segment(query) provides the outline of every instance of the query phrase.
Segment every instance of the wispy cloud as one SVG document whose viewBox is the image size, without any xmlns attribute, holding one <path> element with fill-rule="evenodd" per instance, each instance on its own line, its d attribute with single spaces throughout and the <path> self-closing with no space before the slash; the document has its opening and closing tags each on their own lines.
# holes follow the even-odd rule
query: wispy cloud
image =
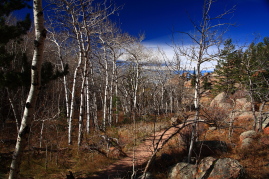
<svg viewBox="0 0 269 179">
<path fill-rule="evenodd" d="M 153 50 L 155 55 L 158 56 L 158 60 L 160 60 L 168 66 L 169 66 L 172 68 L 177 68 L 175 67 L 171 67 L 178 64 L 175 51 L 176 47 L 170 44 L 158 43 L 152 43 L 144 42 L 143 45 L 148 48 Z M 184 56 L 179 56 L 177 57 L 181 60 L 180 61 L 181 68 L 187 70 L 192 70 L 195 66 L 196 68 L 196 63 L 195 59 L 189 59 Z M 204 70 L 212 70 L 216 67 L 214 66 L 218 63 L 215 61 L 207 61 L 209 62 L 205 62 L 201 65 L 201 69 Z M 208 52 L 212 54 L 217 52 L 219 50 L 216 48 L 217 47 L 208 49 Z M 184 48 L 187 49 L 191 47 L 190 45 L 185 45 Z"/>
</svg>

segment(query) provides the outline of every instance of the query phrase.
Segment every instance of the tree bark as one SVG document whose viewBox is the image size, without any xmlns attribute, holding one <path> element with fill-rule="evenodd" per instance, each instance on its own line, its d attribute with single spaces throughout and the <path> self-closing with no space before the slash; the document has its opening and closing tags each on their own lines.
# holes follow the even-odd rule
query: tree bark
<svg viewBox="0 0 269 179">
<path fill-rule="evenodd" d="M 84 69 L 82 83 L 80 95 L 81 95 L 80 103 L 79 118 L 79 123 L 78 140 L 78 146 L 81 146 L 83 135 L 83 123 L 85 104 L 84 100 L 85 98 L 84 91 L 85 93 L 85 82 L 86 84 L 85 80 L 87 80 L 87 62 L 85 61 L 84 65 Z"/>
<path fill-rule="evenodd" d="M 87 119 L 86 126 L 86 133 L 89 134 L 90 132 L 90 118 L 91 120 L 90 115 L 90 105 L 91 107 L 90 101 L 90 97 L 89 82 L 89 78 L 87 75 L 86 80 L 85 86 L 86 90 L 85 88 L 86 92 L 86 121 Z"/>
<path fill-rule="evenodd" d="M 30 125 L 33 119 L 33 115 L 35 111 L 35 107 L 39 91 L 40 91 L 41 75 L 41 66 L 43 59 L 44 42 L 46 37 L 46 30 L 44 26 L 44 22 L 42 4 L 42 0 L 34 0 L 33 3 L 34 22 L 35 30 L 34 52 L 31 69 L 31 85 L 29 93 L 26 102 L 23 116 L 19 132 L 15 149 L 13 154 L 12 161 L 10 169 L 9 179 L 14 179 L 18 178 L 24 148 L 26 147 L 30 131 Z"/>
<path fill-rule="evenodd" d="M 71 101 L 70 108 L 69 112 L 70 112 L 68 123 L 68 144 L 71 145 L 72 143 L 72 128 L 73 116 L 74 110 L 75 94 L 77 78 L 77 74 L 80 68 L 81 68 L 82 58 L 82 57 L 79 57 L 79 61 L 75 70 L 73 79 L 73 83 L 71 95 Z M 81 56 L 81 54 L 79 55 Z"/>
</svg>

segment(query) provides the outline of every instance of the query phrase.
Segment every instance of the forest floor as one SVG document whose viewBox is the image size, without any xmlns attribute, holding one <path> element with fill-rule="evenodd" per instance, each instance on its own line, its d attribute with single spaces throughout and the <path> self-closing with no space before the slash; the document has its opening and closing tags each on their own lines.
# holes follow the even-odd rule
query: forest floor
<svg viewBox="0 0 269 179">
<path fill-rule="evenodd" d="M 181 125 L 175 126 L 171 128 L 165 132 L 165 130 L 160 131 L 155 133 L 156 134 L 149 137 L 148 137 L 140 144 L 134 148 L 134 151 L 130 151 L 126 153 L 127 157 L 123 158 L 112 164 L 102 169 L 97 173 L 91 177 L 87 177 L 87 179 L 94 179 L 115 178 L 130 178 L 133 172 L 133 165 L 135 162 L 135 167 L 134 169 L 136 172 L 141 174 L 143 172 L 145 164 L 152 155 L 154 151 L 154 147 L 161 137 L 163 135 L 162 139 L 157 147 L 161 147 L 162 142 L 163 142 L 167 139 L 178 130 L 178 128 L 182 126 L 182 123 Z"/>
</svg>

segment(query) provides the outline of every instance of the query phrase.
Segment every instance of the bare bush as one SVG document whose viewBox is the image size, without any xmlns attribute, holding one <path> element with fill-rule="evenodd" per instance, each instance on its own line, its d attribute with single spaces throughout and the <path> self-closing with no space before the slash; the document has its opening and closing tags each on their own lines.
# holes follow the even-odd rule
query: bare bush
<svg viewBox="0 0 269 179">
<path fill-rule="evenodd" d="M 205 107 L 207 108 L 202 108 L 201 115 L 206 123 L 210 126 L 213 126 L 218 128 L 227 127 L 228 125 L 227 119 L 229 119 L 229 114 L 230 114 L 229 110 L 223 108 L 217 107 Z"/>
</svg>

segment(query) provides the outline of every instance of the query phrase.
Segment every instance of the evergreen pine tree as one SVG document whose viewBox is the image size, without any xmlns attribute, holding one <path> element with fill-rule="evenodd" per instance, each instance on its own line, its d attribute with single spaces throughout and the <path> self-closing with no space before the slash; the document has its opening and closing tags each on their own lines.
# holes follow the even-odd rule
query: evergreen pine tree
<svg viewBox="0 0 269 179">
<path fill-rule="evenodd" d="M 202 85 L 204 90 L 208 90 L 212 89 L 212 83 L 210 82 L 209 81 L 207 76 L 205 76 L 203 82 L 203 84 Z"/>
<path fill-rule="evenodd" d="M 27 33 L 31 25 L 30 15 L 28 13 L 23 21 L 16 21 L 16 25 L 11 25 L 7 24 L 7 18 L 14 10 L 19 10 L 30 6 L 26 3 L 30 0 L 6 0 L 0 2 L 0 87 L 16 88 L 16 87 L 21 85 L 26 81 L 24 81 L 27 75 L 30 79 L 30 73 L 18 67 L 15 68 L 11 66 L 14 59 L 15 61 L 15 53 L 16 55 L 16 60 L 20 60 L 22 65 L 27 66 L 26 54 L 21 53 L 19 54 L 13 52 L 9 52 L 7 48 L 7 44 L 13 39 L 16 43 L 20 43 L 22 41 L 21 36 Z"/>
<path fill-rule="evenodd" d="M 218 80 L 216 84 L 214 86 L 214 91 L 218 93 L 220 92 L 224 92 L 228 94 L 233 94 L 236 90 L 237 88 L 235 84 L 240 84 L 240 80 L 241 76 L 240 77 L 241 71 L 241 64 L 243 53 L 241 49 L 237 50 L 233 44 L 231 39 L 225 41 L 224 48 L 221 52 L 221 58 L 216 66 L 214 73 L 218 74 L 217 75 Z"/>
</svg>

